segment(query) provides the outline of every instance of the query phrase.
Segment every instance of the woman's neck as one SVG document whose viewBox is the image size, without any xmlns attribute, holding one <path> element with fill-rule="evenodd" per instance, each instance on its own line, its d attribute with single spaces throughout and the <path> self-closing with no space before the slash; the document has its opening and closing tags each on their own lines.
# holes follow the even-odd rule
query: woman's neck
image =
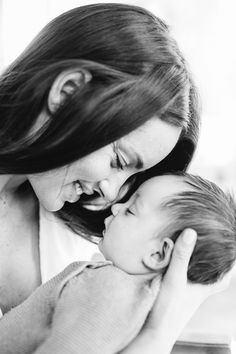
<svg viewBox="0 0 236 354">
<path fill-rule="evenodd" d="M 21 185 L 27 180 L 27 177 L 23 175 L 0 175 L 0 194 L 9 193 L 16 191 L 19 187 Z"/>
</svg>

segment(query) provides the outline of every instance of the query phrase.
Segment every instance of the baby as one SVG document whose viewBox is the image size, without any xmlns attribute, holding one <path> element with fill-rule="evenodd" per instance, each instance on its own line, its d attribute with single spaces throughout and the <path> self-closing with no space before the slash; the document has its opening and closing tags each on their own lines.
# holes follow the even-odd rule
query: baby
<svg viewBox="0 0 236 354">
<path fill-rule="evenodd" d="M 152 277 L 159 273 L 163 273 L 169 263 L 174 243 L 180 233 L 186 228 L 191 228 L 195 230 L 198 236 L 196 245 L 190 261 L 188 272 L 188 279 L 192 282 L 206 284 L 214 283 L 231 269 L 236 259 L 236 205 L 233 199 L 229 194 L 225 194 L 220 188 L 213 183 L 199 177 L 188 174 L 172 174 L 155 177 L 145 182 L 126 203 L 112 205 L 112 215 L 105 220 L 105 228 L 103 238 L 99 244 L 99 248 L 107 260 L 111 260 L 114 265 L 128 273 Z"/>
<path fill-rule="evenodd" d="M 83 341 L 83 328 L 95 327 L 93 335 L 104 333 L 103 328 L 109 328 L 110 332 L 105 337 L 107 353 L 120 352 L 140 331 L 155 301 L 163 273 L 167 269 L 175 242 L 179 234 L 186 228 L 193 228 L 197 233 L 197 242 L 190 261 L 188 272 L 188 280 L 197 283 L 208 284 L 216 282 L 233 267 L 236 257 L 236 230 L 235 203 L 232 197 L 214 184 L 201 178 L 187 174 L 170 174 L 152 178 L 144 183 L 139 188 L 126 203 L 112 205 L 112 215 L 105 220 L 105 230 L 98 247 L 107 261 L 101 262 L 75 262 L 48 282 L 41 286 L 24 302 L 7 313 L 0 321 L 0 330 L 1 336 L 0 353 L 20 353 L 29 354 L 39 347 L 38 353 L 58 352 L 62 344 L 61 323 L 66 334 L 67 341 L 76 352 L 94 352 L 93 341 L 87 341 L 85 345 L 92 346 L 85 350 L 80 346 Z M 101 341 L 101 353 L 105 351 Z"/>
</svg>

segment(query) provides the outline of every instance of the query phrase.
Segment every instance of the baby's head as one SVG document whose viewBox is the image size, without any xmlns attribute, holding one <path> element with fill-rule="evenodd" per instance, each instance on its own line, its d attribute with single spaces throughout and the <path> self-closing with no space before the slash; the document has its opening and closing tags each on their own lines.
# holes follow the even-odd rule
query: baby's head
<svg viewBox="0 0 236 354">
<path fill-rule="evenodd" d="M 224 192 L 213 183 L 196 176 L 185 174 L 174 174 L 155 177 L 143 183 L 130 199 L 125 204 L 115 204 L 112 208 L 112 215 L 105 220 L 105 227 L 104 236 L 99 245 L 101 251 L 106 259 L 110 260 L 118 267 L 131 274 L 150 274 L 163 273 L 169 263 L 174 243 L 181 232 L 187 228 L 192 228 L 197 232 L 198 236 L 196 245 L 190 261 L 188 272 L 188 279 L 193 282 L 207 284 L 215 282 L 231 269 L 236 259 L 236 206 L 232 197 Z"/>
</svg>

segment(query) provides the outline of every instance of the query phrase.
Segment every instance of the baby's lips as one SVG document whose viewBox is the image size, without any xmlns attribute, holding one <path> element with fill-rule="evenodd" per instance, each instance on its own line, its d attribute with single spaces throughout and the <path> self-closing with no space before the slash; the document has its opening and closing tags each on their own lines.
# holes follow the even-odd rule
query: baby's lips
<svg viewBox="0 0 236 354">
<path fill-rule="evenodd" d="M 106 229 L 109 225 L 111 221 L 111 220 L 113 217 L 111 214 L 110 216 L 106 218 L 104 222 L 105 226 Z"/>
</svg>

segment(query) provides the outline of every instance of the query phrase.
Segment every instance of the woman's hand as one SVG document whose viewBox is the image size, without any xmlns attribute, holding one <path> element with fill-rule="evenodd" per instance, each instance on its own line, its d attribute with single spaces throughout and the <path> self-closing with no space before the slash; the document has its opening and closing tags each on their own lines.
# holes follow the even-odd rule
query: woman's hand
<svg viewBox="0 0 236 354">
<path fill-rule="evenodd" d="M 175 245 L 171 261 L 168 269 L 162 283 L 160 292 L 148 322 L 147 325 L 150 328 L 155 328 L 159 326 L 160 320 L 164 321 L 164 318 L 168 316 L 168 328 L 178 326 L 178 332 L 180 333 L 185 325 L 202 302 L 204 302 L 210 295 L 223 290 L 228 286 L 230 279 L 230 274 L 228 275 L 221 281 L 212 285 L 201 285 L 189 283 L 187 280 L 187 272 L 188 266 L 195 244 L 197 235 L 194 230 L 186 229 L 178 239 Z"/>
<path fill-rule="evenodd" d="M 196 235 L 195 230 L 187 229 L 179 236 L 174 248 L 170 265 L 163 279 L 160 291 L 152 311 L 145 326 L 140 334 L 130 346 L 125 349 L 122 353 L 127 354 L 137 354 L 142 353 L 145 347 L 145 353 L 159 353 L 166 354 L 170 352 L 175 342 L 185 326 L 197 309 L 210 295 L 223 290 L 228 286 L 230 279 L 230 275 L 228 275 L 221 281 L 213 285 L 200 285 L 187 282 L 187 272 L 188 266 L 196 241 Z"/>
</svg>

